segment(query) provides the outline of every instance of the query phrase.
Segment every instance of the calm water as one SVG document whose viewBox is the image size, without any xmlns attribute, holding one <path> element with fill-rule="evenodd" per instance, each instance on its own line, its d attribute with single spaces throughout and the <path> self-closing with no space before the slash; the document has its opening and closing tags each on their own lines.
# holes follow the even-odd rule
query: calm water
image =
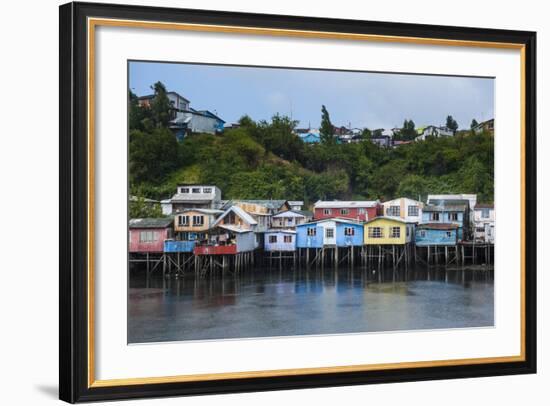
<svg viewBox="0 0 550 406">
<path fill-rule="evenodd" d="M 269 270 L 244 271 L 239 277 L 225 275 L 197 278 L 193 276 L 165 278 L 157 274 L 146 279 L 144 272 L 132 271 L 130 280 L 128 336 L 130 343 L 317 334 L 492 326 L 494 311 L 492 272 L 433 269 L 429 272 L 425 270 L 411 270 L 406 274 L 401 270 L 394 283 L 392 271 L 377 273 L 359 269 L 330 270 L 289 271 Z"/>
</svg>

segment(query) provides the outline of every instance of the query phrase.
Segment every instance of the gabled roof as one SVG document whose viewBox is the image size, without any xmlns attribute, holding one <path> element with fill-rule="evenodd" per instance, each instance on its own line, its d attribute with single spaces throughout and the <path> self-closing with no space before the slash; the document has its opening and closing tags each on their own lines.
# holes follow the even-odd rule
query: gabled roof
<svg viewBox="0 0 550 406">
<path fill-rule="evenodd" d="M 212 226 L 213 227 L 220 225 L 221 221 L 231 212 L 232 212 L 243 220 L 250 225 L 257 225 L 257 223 L 255 219 L 249 214 L 244 211 L 244 210 L 237 206 L 231 206 L 216 220 Z"/>
<path fill-rule="evenodd" d="M 274 215 L 273 214 L 273 218 L 295 217 L 310 217 L 312 214 L 310 212 L 299 210 L 289 210 L 285 211 L 282 211 Z"/>
<path fill-rule="evenodd" d="M 129 219 L 129 229 L 155 228 L 167 228 L 171 226 L 173 222 L 173 217 L 168 217 L 164 218 L 147 218 Z"/>
<path fill-rule="evenodd" d="M 422 223 L 424 224 L 420 224 L 416 227 L 426 229 L 449 230 L 457 229 L 459 226 L 456 224 L 448 223 Z"/>
<path fill-rule="evenodd" d="M 314 208 L 366 208 L 375 207 L 380 201 L 318 201 L 314 204 Z"/>
</svg>

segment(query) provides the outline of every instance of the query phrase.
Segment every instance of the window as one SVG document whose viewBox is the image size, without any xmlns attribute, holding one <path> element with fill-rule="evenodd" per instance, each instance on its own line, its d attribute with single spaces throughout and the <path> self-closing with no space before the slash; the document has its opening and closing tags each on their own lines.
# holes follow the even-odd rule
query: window
<svg viewBox="0 0 550 406">
<path fill-rule="evenodd" d="M 451 221 L 458 221 L 458 213 L 454 212 L 450 213 L 448 213 L 448 220 Z"/>
<path fill-rule="evenodd" d="M 204 216 L 193 216 L 193 226 L 200 226 L 204 225 Z"/>
<path fill-rule="evenodd" d="M 419 233 L 419 236 L 423 238 L 426 237 L 426 232 L 425 230 L 421 230 Z"/>
<path fill-rule="evenodd" d="M 157 237 L 157 233 L 153 231 L 140 231 L 139 239 L 140 243 L 148 243 L 155 242 Z"/>
<path fill-rule="evenodd" d="M 275 235 L 270 235 L 269 238 L 269 243 L 277 243 L 277 236 Z"/>
<path fill-rule="evenodd" d="M 400 238 L 400 235 L 401 227 L 397 227 L 399 226 L 395 227 L 391 227 L 390 230 L 390 238 Z"/>
<path fill-rule="evenodd" d="M 330 209 L 324 209 L 323 212 L 324 215 L 328 215 L 332 214 L 332 210 Z"/>
<path fill-rule="evenodd" d="M 481 233 L 485 232 L 485 228 L 483 227 L 477 227 L 476 230 L 476 232 Z"/>
<path fill-rule="evenodd" d="M 207 193 L 208 194 L 212 193 L 212 188 L 203 188 L 203 193 Z"/>
<path fill-rule="evenodd" d="M 310 227 L 308 228 L 307 229 L 307 235 L 310 236 L 316 236 L 316 228 Z"/>
<path fill-rule="evenodd" d="M 181 226 L 187 226 L 189 223 L 189 216 L 185 215 L 182 215 L 178 216 L 178 225 Z"/>
<path fill-rule="evenodd" d="M 181 188 L 180 191 L 180 193 L 184 194 L 188 194 L 189 192 L 189 188 Z"/>
<path fill-rule="evenodd" d="M 410 235 L 410 229 L 407 225 L 406 230 L 406 237 L 409 237 Z"/>
<path fill-rule="evenodd" d="M 344 234 L 347 236 L 354 236 L 355 234 L 355 229 L 352 227 L 345 227 L 344 230 Z"/>
<path fill-rule="evenodd" d="M 201 188 L 192 188 L 192 193 L 201 193 Z"/>
<path fill-rule="evenodd" d="M 452 237 L 452 233 L 451 231 L 447 231 L 446 234 L 446 238 L 450 238 Z"/>
<path fill-rule="evenodd" d="M 328 238 L 334 238 L 334 229 L 332 228 L 326 228 L 325 233 L 325 237 Z"/>
<path fill-rule="evenodd" d="M 387 215 L 390 216 L 394 216 L 399 217 L 400 215 L 400 206 L 391 206 L 387 208 Z"/>
<path fill-rule="evenodd" d="M 439 221 L 440 217 L 438 212 L 434 212 L 432 213 L 431 214 L 431 220 L 434 221 Z"/>
<path fill-rule="evenodd" d="M 380 227 L 368 227 L 368 237 L 371 238 L 383 238 L 382 228 Z"/>
<path fill-rule="evenodd" d="M 341 215 L 347 215 L 349 214 L 349 210 L 347 209 L 341 209 L 340 212 Z"/>
<path fill-rule="evenodd" d="M 489 218 L 490 216 L 490 209 L 488 208 L 483 208 L 482 210 L 481 217 L 484 218 Z"/>
<path fill-rule="evenodd" d="M 419 207 L 417 206 L 408 206 L 408 216 L 418 216 L 419 214 Z"/>
<path fill-rule="evenodd" d="M 361 215 L 366 213 L 366 209 L 364 208 L 359 208 L 358 211 L 359 214 Z"/>
<path fill-rule="evenodd" d="M 292 236 L 288 235 L 285 235 L 284 238 L 284 242 L 287 243 L 292 243 Z"/>
</svg>

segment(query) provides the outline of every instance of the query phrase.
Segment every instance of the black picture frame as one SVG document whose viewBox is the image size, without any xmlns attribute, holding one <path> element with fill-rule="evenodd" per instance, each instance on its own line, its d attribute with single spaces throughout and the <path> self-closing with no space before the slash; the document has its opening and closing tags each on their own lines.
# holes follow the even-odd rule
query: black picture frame
<svg viewBox="0 0 550 406">
<path fill-rule="evenodd" d="M 77 402 L 135 398 L 258 391 L 442 379 L 536 373 L 536 56 L 536 36 L 535 32 L 334 19 L 135 6 L 85 3 L 70 3 L 60 6 L 60 31 L 59 35 L 60 63 L 60 179 L 60 222 L 59 281 L 60 353 L 59 398 L 68 402 Z M 88 281 L 86 277 L 88 262 L 88 244 L 87 137 L 87 17 L 96 17 L 169 22 L 336 32 L 421 38 L 520 44 L 524 46 L 525 57 L 524 110 L 525 173 L 524 198 L 525 255 L 523 259 L 525 270 L 524 309 L 525 357 L 524 361 L 365 371 L 214 380 L 208 381 L 140 384 L 105 387 L 90 387 L 88 376 Z"/>
</svg>

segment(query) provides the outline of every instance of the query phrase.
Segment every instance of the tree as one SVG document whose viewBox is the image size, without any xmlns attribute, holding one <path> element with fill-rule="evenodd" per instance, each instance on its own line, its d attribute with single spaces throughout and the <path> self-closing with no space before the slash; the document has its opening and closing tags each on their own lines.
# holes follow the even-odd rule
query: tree
<svg viewBox="0 0 550 406">
<path fill-rule="evenodd" d="M 147 202 L 143 196 L 137 196 L 136 200 L 131 200 L 129 203 L 129 214 L 130 218 L 158 218 L 163 217 L 161 206 L 158 202 Z"/>
<path fill-rule="evenodd" d="M 166 88 L 162 82 L 158 81 L 151 87 L 154 91 L 154 97 L 151 103 L 151 109 L 152 117 L 155 127 L 159 128 L 162 127 L 167 128 L 170 120 L 170 113 L 172 106 L 168 97 L 167 94 Z"/>
<path fill-rule="evenodd" d="M 446 127 L 453 131 L 454 134 L 456 132 L 458 128 L 458 124 L 456 120 L 450 115 L 448 115 L 446 119 Z"/>
<path fill-rule="evenodd" d="M 140 106 L 137 95 L 130 90 L 129 91 L 129 115 L 128 119 L 129 123 L 129 130 L 151 130 L 151 112 L 149 108 Z"/>
<path fill-rule="evenodd" d="M 364 128 L 361 135 L 363 140 L 369 140 L 371 138 L 372 134 L 372 133 L 368 128 Z"/>
<path fill-rule="evenodd" d="M 477 124 L 479 124 L 475 118 L 473 118 L 471 123 L 470 128 L 473 129 L 479 125 Z"/>
<path fill-rule="evenodd" d="M 322 105 L 322 114 L 320 130 L 320 138 L 322 143 L 327 144 L 333 144 L 335 141 L 333 130 L 333 126 L 330 120 L 330 117 L 325 105 Z"/>
<path fill-rule="evenodd" d="M 403 125 L 403 126 L 400 131 L 396 135 L 394 138 L 400 140 L 411 140 L 415 138 L 416 136 L 415 122 L 412 120 L 405 119 Z"/>
</svg>

